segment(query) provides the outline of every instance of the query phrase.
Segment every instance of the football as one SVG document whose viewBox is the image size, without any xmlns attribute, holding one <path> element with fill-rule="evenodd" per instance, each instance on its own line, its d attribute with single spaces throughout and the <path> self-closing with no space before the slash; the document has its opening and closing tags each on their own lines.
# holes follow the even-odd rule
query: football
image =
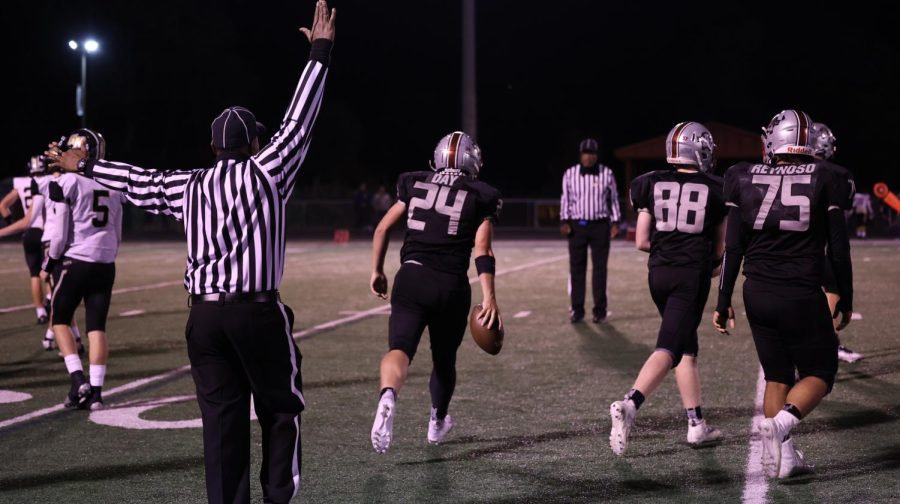
<svg viewBox="0 0 900 504">
<path fill-rule="evenodd" d="M 478 346 L 486 352 L 492 355 L 496 355 L 501 351 L 504 337 L 504 332 L 500 327 L 500 321 L 497 319 L 491 328 L 484 327 L 476 318 L 481 311 L 483 307 L 479 304 L 472 307 L 469 320 L 469 325 L 472 336 Z"/>
</svg>

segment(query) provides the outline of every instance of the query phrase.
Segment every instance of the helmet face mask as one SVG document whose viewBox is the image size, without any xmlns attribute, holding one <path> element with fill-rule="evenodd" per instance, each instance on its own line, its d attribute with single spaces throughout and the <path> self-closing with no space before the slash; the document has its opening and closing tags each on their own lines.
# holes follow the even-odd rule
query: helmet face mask
<svg viewBox="0 0 900 504">
<path fill-rule="evenodd" d="M 80 149 L 86 151 L 90 159 L 105 159 L 105 140 L 101 134 L 89 129 L 83 128 L 74 131 L 66 138 L 65 145 L 67 149 Z"/>
<path fill-rule="evenodd" d="M 456 169 L 476 180 L 483 164 L 481 151 L 479 147 L 470 136 L 460 131 L 456 131 L 443 137 L 438 143 L 434 151 L 432 169 L 436 171 L 447 169 Z"/>
<path fill-rule="evenodd" d="M 774 163 L 776 155 L 789 155 L 814 156 L 814 150 L 810 145 L 810 132 L 813 122 L 809 115 L 799 110 L 787 109 L 775 115 L 763 132 L 762 138 L 765 162 L 769 164 Z"/>
<path fill-rule="evenodd" d="M 47 172 L 47 162 L 45 161 L 43 156 L 32 156 L 28 163 L 28 174 L 31 176 L 36 176 L 45 175 Z"/>
<path fill-rule="evenodd" d="M 668 163 L 675 165 L 695 166 L 700 172 L 711 172 L 715 166 L 715 151 L 716 147 L 711 132 L 702 124 L 695 122 L 683 122 L 675 126 L 669 133 L 666 140 L 666 159 Z"/>
<path fill-rule="evenodd" d="M 834 157 L 836 150 L 836 138 L 828 126 L 822 123 L 814 123 L 811 129 L 810 136 L 810 145 L 814 150 L 814 154 L 817 159 L 829 160 Z"/>
</svg>

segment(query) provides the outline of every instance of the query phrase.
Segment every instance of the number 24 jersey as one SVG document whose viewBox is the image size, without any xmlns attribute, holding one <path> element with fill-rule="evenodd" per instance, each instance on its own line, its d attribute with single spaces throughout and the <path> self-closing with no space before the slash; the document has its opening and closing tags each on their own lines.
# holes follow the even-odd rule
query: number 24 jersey
<svg viewBox="0 0 900 504">
<path fill-rule="evenodd" d="M 477 229 L 487 219 L 496 222 L 503 204 L 499 191 L 487 184 L 472 178 L 458 170 L 447 169 L 437 172 L 410 172 L 401 174 L 397 185 L 398 199 L 407 206 L 407 232 L 401 252 L 401 261 L 415 261 L 439 271 L 464 274 L 468 271 L 471 254 Z"/>
</svg>

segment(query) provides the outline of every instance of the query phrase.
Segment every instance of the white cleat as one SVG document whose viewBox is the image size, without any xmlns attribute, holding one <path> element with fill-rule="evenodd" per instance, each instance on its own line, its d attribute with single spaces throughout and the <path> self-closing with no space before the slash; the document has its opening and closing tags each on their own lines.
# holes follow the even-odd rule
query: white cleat
<svg viewBox="0 0 900 504">
<path fill-rule="evenodd" d="M 612 421 L 612 425 L 609 440 L 612 451 L 617 455 L 622 455 L 625 451 L 628 445 L 628 440 L 631 428 L 634 422 L 636 411 L 632 401 L 626 400 L 613 402 L 610 406 L 610 416 Z"/>
<path fill-rule="evenodd" d="M 432 407 L 427 436 L 429 444 L 437 444 L 441 443 L 446 435 L 453 429 L 454 425 L 452 417 L 448 414 L 441 420 L 436 418 L 436 409 Z"/>
<path fill-rule="evenodd" d="M 850 349 L 842 345 L 838 345 L 838 359 L 845 362 L 849 363 L 853 363 L 863 358 L 863 355 L 853 351 Z"/>
<path fill-rule="evenodd" d="M 371 433 L 371 440 L 374 450 L 379 453 L 384 453 L 389 449 L 392 439 L 392 431 L 395 412 L 395 396 L 391 393 L 384 393 L 379 401 Z"/>
<path fill-rule="evenodd" d="M 721 431 L 713 426 L 708 425 L 704 419 L 695 424 L 689 423 L 687 435 L 687 442 L 691 445 L 701 445 L 714 442 L 719 440 L 721 436 Z"/>
<path fill-rule="evenodd" d="M 760 438 L 762 445 L 762 464 L 765 475 L 770 478 L 778 477 L 780 471 L 782 459 L 782 441 L 783 437 L 774 419 L 770 418 L 765 418 L 760 423 L 759 428 Z"/>
<path fill-rule="evenodd" d="M 781 454 L 782 452 L 781 464 L 778 476 L 779 479 L 784 479 L 812 472 L 815 466 L 806 462 L 803 453 L 795 448 L 793 443 L 793 439 L 789 438 L 782 443 Z"/>
</svg>

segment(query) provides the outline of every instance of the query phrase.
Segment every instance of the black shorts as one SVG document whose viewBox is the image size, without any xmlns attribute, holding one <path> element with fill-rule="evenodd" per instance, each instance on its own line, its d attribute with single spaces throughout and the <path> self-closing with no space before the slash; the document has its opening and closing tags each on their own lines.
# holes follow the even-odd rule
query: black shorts
<svg viewBox="0 0 900 504">
<path fill-rule="evenodd" d="M 428 326 L 431 343 L 432 357 L 439 359 L 454 357 L 462 341 L 468 320 L 468 313 L 471 302 L 471 288 L 467 277 L 463 274 L 441 272 L 418 264 L 404 263 L 395 277 L 391 297 L 391 306 L 392 310 L 389 323 L 389 349 L 394 350 L 402 350 L 412 361 L 424 330 Z"/>
<path fill-rule="evenodd" d="M 662 318 L 655 350 L 667 351 L 672 357 L 674 367 L 678 365 L 684 355 L 696 357 L 699 349 L 697 328 L 700 324 L 710 289 L 710 270 L 703 268 L 696 268 L 665 266 L 655 266 L 649 270 L 648 280 L 652 298 L 657 307 Z"/>
<path fill-rule="evenodd" d="M 41 269 L 43 256 L 43 248 L 41 240 L 43 230 L 39 228 L 28 228 L 23 235 L 23 245 L 26 263 L 31 277 L 39 277 Z"/>
<path fill-rule="evenodd" d="M 115 263 L 91 263 L 63 257 L 59 272 L 59 276 L 55 283 L 52 298 L 52 324 L 57 325 L 67 325 L 71 324 L 74 313 L 83 299 L 85 306 L 85 324 L 87 332 L 96 331 L 105 331 L 106 321 L 111 300 L 111 293 L 115 278 Z"/>
<path fill-rule="evenodd" d="M 833 385 L 838 366 L 837 355 L 838 343 L 829 312 L 826 297 L 820 288 L 805 286 L 791 286 L 771 284 L 748 278 L 744 283 L 744 303 L 759 359 L 764 371 L 766 380 L 791 385 L 795 384 L 795 376 L 799 375 L 800 379 L 811 376 L 820 378 L 827 383 L 829 393 Z"/>
</svg>

